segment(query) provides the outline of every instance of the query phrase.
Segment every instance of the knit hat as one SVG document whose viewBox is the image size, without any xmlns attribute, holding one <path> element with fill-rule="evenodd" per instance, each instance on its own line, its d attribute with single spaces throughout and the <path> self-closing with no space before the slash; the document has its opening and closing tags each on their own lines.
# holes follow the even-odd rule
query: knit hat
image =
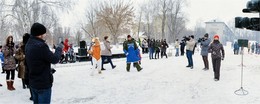
<svg viewBox="0 0 260 104">
<path fill-rule="evenodd" d="M 214 34 L 214 39 L 219 40 L 219 36 L 216 34 L 215 36 Z"/>
<path fill-rule="evenodd" d="M 33 36 L 37 36 L 42 35 L 46 33 L 46 29 L 45 26 L 39 23 L 34 23 L 31 28 L 31 35 Z"/>
</svg>

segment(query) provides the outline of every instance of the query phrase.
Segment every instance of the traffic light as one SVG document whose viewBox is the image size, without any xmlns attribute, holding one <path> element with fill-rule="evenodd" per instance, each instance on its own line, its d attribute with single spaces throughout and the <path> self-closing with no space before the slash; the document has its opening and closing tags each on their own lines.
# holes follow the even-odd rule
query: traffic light
<svg viewBox="0 0 260 104">
<path fill-rule="evenodd" d="M 235 27 L 238 28 L 245 28 L 251 30 L 260 31 L 260 18 L 256 18 L 240 17 L 235 17 Z M 260 0 L 250 0 L 252 1 L 248 1 L 246 7 L 246 9 L 243 9 L 242 12 L 245 13 L 259 13 L 260 11 Z"/>
</svg>

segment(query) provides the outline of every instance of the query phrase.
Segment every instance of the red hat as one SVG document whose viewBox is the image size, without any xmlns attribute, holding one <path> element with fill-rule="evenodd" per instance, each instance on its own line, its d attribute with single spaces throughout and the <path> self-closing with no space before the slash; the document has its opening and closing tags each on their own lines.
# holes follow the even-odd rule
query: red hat
<svg viewBox="0 0 260 104">
<path fill-rule="evenodd" d="M 216 33 L 216 35 L 214 35 L 214 39 L 217 39 L 218 41 L 219 37 Z"/>
</svg>

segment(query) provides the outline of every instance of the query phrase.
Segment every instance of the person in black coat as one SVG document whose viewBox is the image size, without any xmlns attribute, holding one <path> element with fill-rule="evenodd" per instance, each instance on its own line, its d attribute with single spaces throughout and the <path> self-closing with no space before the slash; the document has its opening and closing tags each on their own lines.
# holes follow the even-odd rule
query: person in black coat
<svg viewBox="0 0 260 104">
<path fill-rule="evenodd" d="M 185 40 L 182 40 L 180 44 L 181 48 L 180 46 L 181 53 L 181 57 L 182 55 L 183 57 L 185 52 L 184 51 L 186 43 Z"/>
<path fill-rule="evenodd" d="M 64 44 L 59 44 L 56 49 L 54 54 L 45 42 L 44 39 L 46 36 L 46 30 L 45 26 L 39 23 L 34 23 L 31 28 L 31 36 L 28 41 L 26 45 L 25 50 L 26 62 L 28 67 L 29 73 L 29 84 L 31 88 L 33 97 L 33 102 L 36 104 L 40 103 L 49 104 L 51 101 L 51 90 L 53 81 L 53 77 L 51 68 L 51 64 L 55 64 L 58 63 L 61 56 L 63 45 Z"/>
</svg>

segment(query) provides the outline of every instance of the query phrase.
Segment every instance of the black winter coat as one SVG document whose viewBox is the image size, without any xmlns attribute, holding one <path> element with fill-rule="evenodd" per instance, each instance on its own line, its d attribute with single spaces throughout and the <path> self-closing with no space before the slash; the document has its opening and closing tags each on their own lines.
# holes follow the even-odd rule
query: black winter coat
<svg viewBox="0 0 260 104">
<path fill-rule="evenodd" d="M 47 89 L 52 87 L 53 80 L 53 76 L 51 72 L 51 63 L 54 64 L 58 63 L 61 57 L 62 49 L 59 47 L 56 48 L 55 53 L 51 52 L 48 46 L 45 42 L 44 40 L 31 36 L 27 43 L 25 48 L 25 52 L 26 60 L 29 72 L 29 86 L 35 89 Z"/>
</svg>

